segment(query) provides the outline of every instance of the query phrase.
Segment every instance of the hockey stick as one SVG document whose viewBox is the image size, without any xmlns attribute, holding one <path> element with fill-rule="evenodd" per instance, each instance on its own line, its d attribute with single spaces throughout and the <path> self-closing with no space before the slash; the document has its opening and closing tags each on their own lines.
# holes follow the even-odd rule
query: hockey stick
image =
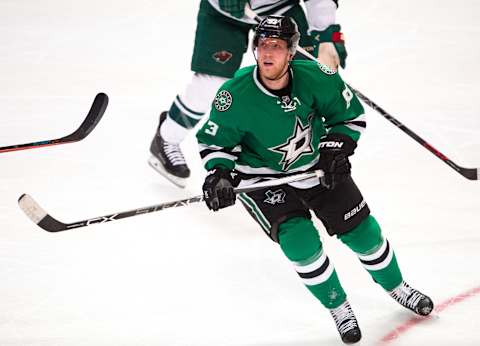
<svg viewBox="0 0 480 346">
<path fill-rule="evenodd" d="M 83 220 L 71 223 L 64 223 L 54 218 L 43 209 L 29 194 L 24 194 L 19 197 L 18 203 L 20 207 L 27 216 L 29 218 L 40 227 L 46 231 L 51 232 L 58 232 L 83 227 L 90 226 L 95 224 L 108 222 L 125 218 L 154 212 L 169 208 L 181 207 L 189 205 L 193 203 L 205 201 L 203 195 L 200 195 L 185 199 L 130 210 Z M 256 190 L 304 180 L 316 177 L 319 178 L 323 176 L 321 169 L 316 171 L 301 173 L 285 177 L 252 184 L 244 187 L 235 188 L 235 194 L 248 192 Z"/>
<path fill-rule="evenodd" d="M 359 91 L 348 85 L 351 90 L 355 93 L 357 97 L 374 110 L 380 114 L 402 131 L 412 138 L 437 157 L 464 177 L 470 180 L 479 180 L 478 168 L 467 168 L 459 166 L 415 133 L 367 97 Z M 245 8 L 245 14 L 250 18 L 260 23 L 261 19 L 247 4 Z M 297 47 L 297 51 L 311 60 L 318 61 L 315 57 L 301 47 Z"/>
<path fill-rule="evenodd" d="M 108 96 L 103 93 L 97 94 L 89 111 L 86 117 L 78 129 L 66 136 L 57 139 L 53 139 L 29 143 L 23 144 L 0 147 L 0 153 L 6 152 L 23 150 L 36 148 L 55 145 L 77 142 L 88 136 L 98 123 L 102 117 L 108 105 Z"/>
<path fill-rule="evenodd" d="M 349 86 L 352 91 L 354 91 L 358 98 L 359 98 L 369 106 L 376 111 L 393 124 L 402 131 L 412 138 L 426 149 L 432 153 L 441 160 L 464 177 L 470 180 L 479 180 L 478 168 L 468 168 L 462 167 L 458 165 L 452 161 L 442 153 L 431 145 L 426 141 L 415 133 L 402 123 L 379 106 L 359 91 Z"/>
</svg>

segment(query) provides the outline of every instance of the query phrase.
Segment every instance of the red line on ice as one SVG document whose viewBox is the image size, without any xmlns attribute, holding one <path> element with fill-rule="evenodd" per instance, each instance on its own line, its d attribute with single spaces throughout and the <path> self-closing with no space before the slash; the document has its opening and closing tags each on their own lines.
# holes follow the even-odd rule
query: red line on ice
<svg viewBox="0 0 480 346">
<path fill-rule="evenodd" d="M 381 338 L 379 345 L 387 345 L 399 338 L 403 334 L 404 334 L 412 328 L 426 320 L 430 320 L 432 317 L 431 315 L 423 318 L 415 317 L 408 320 L 402 324 L 398 326 L 390 332 Z M 453 297 L 449 298 L 445 301 L 435 307 L 434 311 L 439 313 L 451 306 L 461 302 L 476 295 L 480 292 L 480 286 L 479 286 Z"/>
</svg>

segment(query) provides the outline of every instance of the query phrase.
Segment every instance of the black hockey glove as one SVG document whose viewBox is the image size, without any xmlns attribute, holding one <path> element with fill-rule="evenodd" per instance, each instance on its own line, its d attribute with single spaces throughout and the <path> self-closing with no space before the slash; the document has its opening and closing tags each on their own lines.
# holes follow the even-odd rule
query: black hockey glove
<svg viewBox="0 0 480 346">
<path fill-rule="evenodd" d="M 214 211 L 233 205 L 236 199 L 236 195 L 234 192 L 234 187 L 238 186 L 239 180 L 236 174 L 232 170 L 221 168 L 215 168 L 214 170 L 210 171 L 205 179 L 202 189 L 206 204 L 207 204 L 208 208 Z"/>
<path fill-rule="evenodd" d="M 331 133 L 321 139 L 319 146 L 320 157 L 316 168 L 323 169 L 324 175 L 320 180 L 322 185 L 331 191 L 340 183 L 346 180 L 350 175 L 351 169 L 351 165 L 348 157 L 352 155 L 357 145 L 353 139 L 347 135 L 338 133 Z"/>
<path fill-rule="evenodd" d="M 244 11 L 245 5 L 247 2 L 247 0 L 219 0 L 219 5 L 220 9 L 228 13 L 237 18 L 242 18 L 244 15 Z"/>
<path fill-rule="evenodd" d="M 345 47 L 345 43 L 343 35 L 340 31 L 342 26 L 336 24 L 328 26 L 324 31 L 312 31 L 311 34 L 313 41 L 314 50 L 313 54 L 316 58 L 318 55 L 319 45 L 324 42 L 332 42 L 339 57 L 340 67 L 345 68 L 346 64 L 347 52 Z"/>
</svg>

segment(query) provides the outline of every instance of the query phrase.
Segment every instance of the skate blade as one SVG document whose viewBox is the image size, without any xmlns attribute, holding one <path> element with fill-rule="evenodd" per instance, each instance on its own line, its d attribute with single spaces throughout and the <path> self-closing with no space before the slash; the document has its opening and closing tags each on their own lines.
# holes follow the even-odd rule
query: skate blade
<svg viewBox="0 0 480 346">
<path fill-rule="evenodd" d="M 181 188 L 185 188 L 187 183 L 187 179 L 178 177 L 166 171 L 165 169 L 159 160 L 153 156 L 151 156 L 148 161 L 149 165 L 155 170 L 171 182 L 177 186 Z"/>
</svg>

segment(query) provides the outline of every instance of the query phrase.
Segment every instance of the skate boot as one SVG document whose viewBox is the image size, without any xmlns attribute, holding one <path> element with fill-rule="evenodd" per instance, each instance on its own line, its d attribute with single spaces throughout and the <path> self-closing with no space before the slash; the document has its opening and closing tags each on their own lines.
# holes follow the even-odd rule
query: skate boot
<svg viewBox="0 0 480 346">
<path fill-rule="evenodd" d="M 148 162 L 154 169 L 176 185 L 183 188 L 186 184 L 186 180 L 190 175 L 190 171 L 186 163 L 185 159 L 179 146 L 179 144 L 167 142 L 160 136 L 160 128 L 167 116 L 167 112 L 162 112 L 160 116 L 160 121 L 156 132 L 150 147 L 151 156 Z"/>
<path fill-rule="evenodd" d="M 360 341 L 361 337 L 361 332 L 359 328 L 358 323 L 348 301 L 346 301 L 341 305 L 334 309 L 329 310 L 335 322 L 338 331 L 341 337 L 342 341 L 346 344 L 352 344 Z"/>
<path fill-rule="evenodd" d="M 411 287 L 403 280 L 401 284 L 391 291 L 389 291 L 389 295 L 393 298 L 399 303 L 403 306 L 409 309 L 419 315 L 423 316 L 427 316 L 433 311 L 434 305 L 431 299 L 427 296 L 415 289 Z"/>
</svg>

